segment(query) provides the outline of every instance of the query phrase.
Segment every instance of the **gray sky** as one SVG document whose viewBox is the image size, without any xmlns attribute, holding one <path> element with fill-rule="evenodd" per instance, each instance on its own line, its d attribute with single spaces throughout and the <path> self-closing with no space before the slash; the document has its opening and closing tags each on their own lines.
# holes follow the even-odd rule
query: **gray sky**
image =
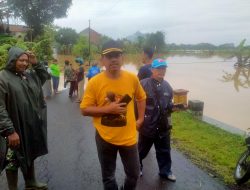
<svg viewBox="0 0 250 190">
<path fill-rule="evenodd" d="M 64 27 L 69 27 L 74 28 L 78 32 L 88 27 L 88 20 L 91 19 L 91 27 L 98 32 L 116 39 L 125 37 L 139 31 L 146 33 L 162 31 L 166 34 L 166 43 L 176 43 L 193 44 L 203 42 L 212 43 L 216 45 L 231 42 L 237 45 L 243 38 L 247 38 L 247 44 L 250 44 L 250 0 L 73 0 L 73 4 L 69 10 L 67 18 L 57 19 L 54 23 L 59 26 Z"/>
</svg>

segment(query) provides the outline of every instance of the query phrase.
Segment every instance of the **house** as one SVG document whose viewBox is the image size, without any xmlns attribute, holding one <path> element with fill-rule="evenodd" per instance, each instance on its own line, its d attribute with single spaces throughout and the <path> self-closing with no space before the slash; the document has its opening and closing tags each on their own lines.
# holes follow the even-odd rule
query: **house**
<svg viewBox="0 0 250 190">
<path fill-rule="evenodd" d="M 20 25 L 16 25 L 10 24 L 9 27 L 9 33 L 14 36 L 19 37 L 24 37 L 24 36 L 30 29 L 26 26 Z M 7 34 L 8 26 L 7 24 L 3 24 L 4 32 L 5 30 Z"/>
<path fill-rule="evenodd" d="M 91 43 L 96 45 L 100 44 L 102 35 L 100 34 L 94 30 L 90 28 L 90 41 Z M 89 28 L 85 28 L 87 29 L 82 30 L 79 34 L 83 36 L 87 36 L 85 37 L 89 38 Z"/>
</svg>

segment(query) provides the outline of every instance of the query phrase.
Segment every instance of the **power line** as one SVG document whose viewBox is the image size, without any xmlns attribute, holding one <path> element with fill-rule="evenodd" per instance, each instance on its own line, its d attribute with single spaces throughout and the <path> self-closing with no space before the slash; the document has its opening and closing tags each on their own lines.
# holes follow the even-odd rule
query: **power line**
<svg viewBox="0 0 250 190">
<path fill-rule="evenodd" d="M 98 16 L 99 17 L 106 15 L 116 6 L 120 3 L 122 2 L 122 0 L 118 0 L 114 2 L 115 3 L 110 6 L 112 7 L 110 7 L 104 11 L 103 10 L 101 15 L 100 13 Z M 96 19 L 95 17 L 94 19 Z"/>
</svg>

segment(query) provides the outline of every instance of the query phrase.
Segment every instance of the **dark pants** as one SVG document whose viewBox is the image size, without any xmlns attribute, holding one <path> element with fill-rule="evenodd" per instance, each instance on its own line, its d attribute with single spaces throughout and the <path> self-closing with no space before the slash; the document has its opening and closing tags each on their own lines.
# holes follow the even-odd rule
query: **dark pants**
<svg viewBox="0 0 250 190">
<path fill-rule="evenodd" d="M 58 91 L 59 81 L 59 77 L 53 76 L 52 75 L 52 80 L 53 88 L 54 92 L 57 92 Z"/>
<path fill-rule="evenodd" d="M 116 163 L 118 150 L 124 167 L 126 178 L 124 184 L 124 190 L 135 190 L 136 188 L 137 180 L 139 176 L 139 158 L 138 153 L 137 144 L 130 146 L 119 146 L 111 144 L 103 140 L 97 132 L 96 133 L 96 144 L 100 163 L 102 172 L 102 179 L 104 186 L 104 190 L 118 190 L 118 186 L 116 182 L 115 175 Z"/>
<path fill-rule="evenodd" d="M 76 91 L 78 87 L 77 86 L 77 81 L 70 81 L 70 87 L 69 92 L 69 96 L 72 96 L 74 91 Z"/>
<path fill-rule="evenodd" d="M 158 164 L 159 170 L 159 175 L 164 176 L 166 176 L 172 173 L 171 170 L 171 166 L 172 160 L 171 162 L 171 157 L 170 150 L 171 152 L 170 143 L 170 130 L 167 135 L 163 137 L 159 137 L 158 135 L 154 138 L 150 138 L 145 136 L 141 134 L 139 134 L 139 141 L 138 145 L 139 151 L 139 155 L 141 167 L 141 170 L 143 166 L 142 164 L 142 160 L 146 157 L 152 146 L 154 144 L 156 152 L 156 156 Z"/>
</svg>

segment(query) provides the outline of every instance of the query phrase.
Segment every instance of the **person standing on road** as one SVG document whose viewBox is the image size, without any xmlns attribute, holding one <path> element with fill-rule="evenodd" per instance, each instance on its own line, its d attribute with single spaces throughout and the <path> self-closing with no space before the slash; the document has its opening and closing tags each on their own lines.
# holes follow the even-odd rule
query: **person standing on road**
<svg viewBox="0 0 250 190">
<path fill-rule="evenodd" d="M 143 122 L 145 107 L 145 102 L 146 96 L 141 86 L 137 77 L 131 73 L 121 70 L 121 66 L 123 61 L 123 52 L 119 43 L 112 40 L 104 43 L 102 50 L 101 62 L 105 67 L 107 69 L 90 80 L 85 91 L 82 103 L 80 105 L 83 116 L 92 116 L 94 126 L 96 129 L 96 142 L 97 150 L 102 172 L 102 179 L 105 190 L 117 190 L 118 186 L 115 178 L 115 174 L 117 153 L 119 152 L 124 168 L 126 174 L 126 178 L 122 189 L 127 190 L 132 190 L 136 189 L 136 185 L 139 174 L 139 159 L 137 145 L 137 135 L 136 128 L 139 129 Z M 138 114 L 138 119 L 135 121 L 134 110 L 134 105 L 132 100 L 137 100 Z"/>
<path fill-rule="evenodd" d="M 49 77 L 44 84 L 42 88 L 43 88 L 44 97 L 45 99 L 49 99 L 52 95 L 52 91 L 51 76 L 51 71 L 48 65 L 48 61 L 46 60 L 45 59 L 44 64 L 45 68 L 49 75 Z"/>
<path fill-rule="evenodd" d="M 145 47 L 143 50 L 142 61 L 144 65 L 140 68 L 137 77 L 138 75 L 139 80 L 140 80 L 151 77 L 152 74 L 151 69 L 151 65 L 154 53 L 154 49 L 153 48 Z"/>
<path fill-rule="evenodd" d="M 72 79 L 73 72 L 71 68 L 70 64 L 68 60 L 65 60 L 64 71 L 64 88 L 68 87 L 67 86 L 67 83 L 70 82 L 71 77 Z"/>
<path fill-rule="evenodd" d="M 45 101 L 43 97 L 42 86 L 49 76 L 43 64 L 37 61 L 35 55 L 30 52 L 26 52 L 18 47 L 13 47 L 9 50 L 8 57 L 8 61 L 5 68 L 0 73 L 0 136 L 7 138 L 9 148 L 6 158 L 6 173 L 8 184 L 10 190 L 17 190 L 18 172 L 18 167 L 20 167 L 24 177 L 26 189 L 36 189 L 38 190 L 47 189 L 47 185 L 36 181 L 35 175 L 34 160 L 38 157 L 48 153 L 47 140 L 47 110 Z M 0 168 L 1 171 L 4 168 Z"/>
<path fill-rule="evenodd" d="M 79 67 L 77 72 L 77 76 L 78 90 L 78 100 L 75 102 L 80 103 L 81 103 L 84 90 L 84 68 L 83 63 L 84 63 L 83 59 L 79 58 L 78 58 L 75 60 L 78 64 L 79 62 Z"/>
<path fill-rule="evenodd" d="M 55 94 L 59 93 L 58 90 L 60 75 L 60 70 L 57 59 L 53 59 L 53 63 L 50 66 L 51 73 L 52 79 L 52 81 L 54 93 Z"/>
<path fill-rule="evenodd" d="M 100 68 L 98 66 L 98 62 L 94 62 L 90 68 L 89 68 L 87 76 L 88 80 L 89 80 L 93 77 L 99 73 L 100 73 Z"/>
<path fill-rule="evenodd" d="M 164 78 L 166 72 L 167 64 L 165 60 L 161 59 L 155 59 L 152 63 L 151 67 L 152 73 L 152 77 L 144 79 L 140 81 L 147 95 L 146 108 L 143 124 L 139 131 L 139 141 L 138 145 L 141 168 L 141 176 L 143 167 L 142 160 L 146 157 L 152 146 L 154 144 L 156 152 L 156 156 L 159 168 L 159 173 L 160 177 L 167 179 L 171 181 L 176 181 L 176 178 L 173 174 L 171 170 L 171 162 L 170 134 L 172 126 L 171 119 L 171 113 L 174 109 L 172 101 L 173 95 L 173 91 L 170 85 Z"/>
</svg>

